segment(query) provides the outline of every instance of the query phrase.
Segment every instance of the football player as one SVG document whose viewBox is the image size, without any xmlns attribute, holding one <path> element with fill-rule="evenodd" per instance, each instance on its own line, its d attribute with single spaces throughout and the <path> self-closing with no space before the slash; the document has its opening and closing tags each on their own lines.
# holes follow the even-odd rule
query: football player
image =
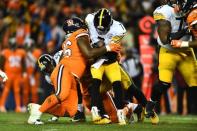
<svg viewBox="0 0 197 131">
<path fill-rule="evenodd" d="M 25 58 L 26 54 L 24 50 L 17 47 L 17 44 L 15 38 L 11 38 L 9 41 L 9 49 L 5 49 L 1 52 L 0 61 L 0 66 L 2 67 L 9 78 L 6 82 L 2 93 L 0 107 L 0 111 L 2 112 L 6 112 L 5 106 L 6 100 L 8 96 L 11 89 L 13 89 L 16 106 L 15 108 L 15 112 L 21 112 L 21 105 L 20 92 L 20 88 L 22 81 L 23 78 L 25 74 Z"/>
<path fill-rule="evenodd" d="M 197 47 L 197 4 L 195 3 L 196 4 L 188 3 L 191 4 L 191 8 L 189 8 L 190 6 L 186 9 L 186 13 L 187 12 L 188 12 L 187 10 L 189 10 L 189 13 L 188 13 L 186 17 L 186 21 L 188 25 L 188 28 L 191 33 L 192 37 L 193 37 L 192 40 L 188 41 L 176 40 L 172 40 L 171 43 L 172 46 L 177 48 L 186 47 Z"/>
<path fill-rule="evenodd" d="M 81 78 L 80 83 L 77 84 L 78 102 L 78 110 L 74 117 L 71 119 L 73 122 L 84 121 L 85 119 L 84 106 L 86 106 L 89 110 L 90 108 L 90 96 L 88 92 L 88 87 L 91 83 L 91 76 L 88 68 L 86 71 L 85 75 Z M 104 107 L 106 111 L 106 113 L 105 117 L 98 121 L 93 122 L 96 124 L 107 124 L 113 122 L 117 122 L 117 111 L 116 107 L 112 98 L 112 95 L 109 90 L 112 88 L 108 88 L 111 86 L 108 81 L 102 81 L 102 85 L 100 89 L 102 94 L 102 102 L 104 103 Z M 141 105 L 136 104 L 132 103 L 129 103 L 127 106 L 128 111 L 127 114 L 128 118 L 132 118 L 132 114 L 133 112 L 137 114 L 138 115 L 138 121 L 141 121 L 142 116 L 141 118 L 139 115 L 141 115 L 142 110 Z M 54 56 L 53 59 L 55 60 L 56 64 L 57 65 L 63 57 L 63 50 L 59 50 Z M 54 116 L 50 118 L 49 121 L 53 122 L 58 120 L 58 117 Z M 50 76 L 46 75 L 45 77 L 49 84 L 50 82 L 51 84 L 50 77 Z M 83 100 L 83 104 L 82 102 Z M 102 89 L 103 88 L 105 89 Z"/>
<path fill-rule="evenodd" d="M 55 62 L 52 57 L 46 54 L 41 56 L 38 60 L 38 64 L 41 71 L 46 73 L 50 75 L 51 83 L 54 85 L 55 93 L 47 97 L 44 102 L 40 105 L 32 103 L 28 105 L 30 115 L 28 119 L 28 124 L 44 124 L 40 119 L 42 113 L 49 113 L 56 116 L 67 116 L 71 117 L 75 115 L 77 111 L 78 96 L 77 95 L 77 82 L 83 75 L 87 65 L 87 60 L 93 58 L 103 55 L 104 53 L 112 51 L 119 52 L 121 48 L 119 44 L 112 44 L 104 46 L 100 48 L 91 48 L 90 43 L 89 35 L 85 23 L 79 18 L 75 17 L 75 18 L 68 19 L 64 22 L 63 26 L 63 30 L 65 31 L 67 38 L 63 43 L 62 46 L 64 54 L 63 58 L 56 67 Z"/>
<path fill-rule="evenodd" d="M 92 111 L 91 109 L 93 121 L 98 119 L 104 114 L 104 112 L 99 91 L 101 83 L 103 79 L 103 75 L 107 75 L 106 76 L 112 84 L 113 89 L 115 96 L 115 102 L 118 109 L 117 115 L 119 119 L 119 124 L 123 125 L 126 124 L 125 117 L 125 110 L 122 110 L 124 106 L 123 101 L 121 82 L 121 80 L 124 81 L 121 77 L 124 75 L 126 79 L 128 78 L 125 72 L 120 66 L 118 62 L 118 54 L 115 52 L 109 52 L 102 56 L 103 57 L 98 57 L 96 62 L 91 66 L 91 72 L 93 79 L 93 83 L 91 88 L 90 89 L 90 94 L 93 96 L 92 101 Z M 101 46 L 107 45 L 111 43 L 115 43 L 120 44 L 121 39 L 123 38 L 126 32 L 126 31 L 123 25 L 119 22 L 113 19 L 112 18 L 110 11 L 104 8 L 103 8 L 92 14 L 88 14 L 85 20 L 88 26 L 92 43 L 92 47 L 94 48 L 103 47 Z M 144 107 L 147 105 L 154 105 L 154 103 L 150 102 L 148 102 L 142 92 L 131 84 L 132 85 L 126 86 L 128 91 L 128 93 L 133 92 L 133 93 L 137 99 Z M 155 119 L 153 123 L 158 123 L 158 118 L 155 113 L 153 114 L 152 106 L 146 106 L 149 108 L 145 108 L 151 112 L 152 112 L 151 118 Z M 98 114 L 98 109 L 100 111 Z M 129 78 L 130 83 L 132 83 L 130 80 Z M 100 114 L 101 116 L 97 115 Z"/>
<path fill-rule="evenodd" d="M 192 93 L 196 93 L 197 85 L 197 77 L 196 66 L 194 60 L 195 57 L 191 48 L 173 48 L 170 44 L 172 40 L 177 40 L 188 41 L 190 36 L 186 35 L 187 29 L 184 28 L 186 25 L 182 16 L 183 13 L 182 10 L 186 4 L 184 0 L 167 0 L 168 3 L 157 8 L 156 9 L 153 14 L 155 21 L 156 19 L 158 31 L 158 36 L 157 40 L 160 46 L 159 55 L 159 83 L 156 89 L 152 91 L 151 99 L 154 101 L 159 100 L 162 93 L 167 91 L 171 84 L 174 71 L 177 69 L 180 71 L 184 79 L 189 86 L 190 87 L 189 89 Z"/>
</svg>

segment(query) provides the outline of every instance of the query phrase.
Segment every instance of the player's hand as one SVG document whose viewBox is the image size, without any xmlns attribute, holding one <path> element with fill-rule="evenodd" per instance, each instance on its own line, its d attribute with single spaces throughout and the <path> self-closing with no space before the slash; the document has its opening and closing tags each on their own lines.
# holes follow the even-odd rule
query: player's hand
<svg viewBox="0 0 197 131">
<path fill-rule="evenodd" d="M 6 74 L 2 71 L 0 71 L 0 76 L 2 79 L 4 83 L 8 78 Z"/>
<path fill-rule="evenodd" d="M 109 51 L 114 52 L 115 52 L 119 53 L 121 50 L 121 45 L 119 44 L 114 43 L 112 44 L 112 43 L 106 46 L 107 52 L 111 52 Z"/>
<path fill-rule="evenodd" d="M 172 47 L 179 48 L 184 47 L 188 47 L 189 45 L 187 41 L 177 40 L 172 40 L 171 43 Z"/>
</svg>

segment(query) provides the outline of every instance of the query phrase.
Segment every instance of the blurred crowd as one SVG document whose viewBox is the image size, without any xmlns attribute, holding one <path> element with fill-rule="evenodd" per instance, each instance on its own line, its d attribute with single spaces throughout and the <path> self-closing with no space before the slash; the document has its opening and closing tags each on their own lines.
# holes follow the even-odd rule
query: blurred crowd
<svg viewBox="0 0 197 131">
<path fill-rule="evenodd" d="M 23 49 L 25 53 L 24 59 L 28 59 L 36 65 L 35 59 L 36 60 L 40 54 L 46 53 L 53 54 L 61 48 L 61 44 L 64 39 L 64 33 L 62 29 L 62 25 L 66 18 L 76 16 L 84 19 L 88 13 L 92 13 L 101 8 L 108 8 L 112 13 L 113 19 L 121 21 L 127 30 L 127 34 L 122 41 L 123 48 L 121 61 L 128 71 L 130 76 L 132 77 L 137 86 L 143 90 L 147 98 L 150 98 L 151 88 L 154 87 L 157 77 L 157 47 L 155 27 L 155 22 L 152 17 L 152 14 L 155 8 L 161 4 L 160 0 L 83 0 L 6 0 L 0 0 L 0 52 L 10 48 L 11 37 L 17 45 L 17 49 Z M 16 73 L 16 76 L 23 74 L 19 84 L 21 86 L 19 91 L 16 92 L 20 94 L 21 102 L 14 101 L 24 108 L 15 108 L 15 111 L 20 112 L 25 110 L 25 106 L 29 101 L 34 102 L 42 101 L 44 97 L 50 93 L 50 86 L 45 81 L 43 76 L 39 74 L 37 70 L 27 74 L 27 64 L 25 65 L 26 69 L 21 73 Z M 177 106 L 169 102 L 169 97 L 171 101 L 176 101 L 175 99 L 177 86 L 164 97 L 161 108 L 161 112 L 167 113 L 176 112 L 183 114 L 189 113 L 189 109 L 185 106 L 186 100 L 185 95 L 183 95 L 179 99 L 179 106 Z M 9 100 L 8 93 L 2 93 L 5 88 L 2 88 L 1 95 L 1 103 L 0 104 L 1 112 L 5 112 L 6 110 L 11 108 L 10 103 L 13 103 L 13 100 Z M 2 101 L 8 101 L 5 108 L 5 102 Z M 37 68 L 34 64 L 33 68 Z M 185 89 L 185 87 L 181 87 L 181 89 Z M 178 112 L 175 108 L 178 107 Z M 33 89 L 26 89 L 28 88 L 35 88 Z M 32 55 L 34 59 L 32 61 Z M 177 81 L 181 81 L 178 78 Z M 183 94 L 183 91 L 180 92 Z"/>
</svg>

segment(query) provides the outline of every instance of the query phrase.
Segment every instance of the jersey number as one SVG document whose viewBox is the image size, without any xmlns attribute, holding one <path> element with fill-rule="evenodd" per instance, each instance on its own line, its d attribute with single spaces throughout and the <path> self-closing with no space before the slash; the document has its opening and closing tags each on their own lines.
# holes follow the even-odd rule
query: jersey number
<svg viewBox="0 0 197 131">
<path fill-rule="evenodd" d="M 72 50 L 68 47 L 72 45 L 71 41 L 68 41 L 64 44 L 63 48 L 64 52 L 63 51 L 64 55 L 64 56 L 69 57 L 72 55 Z"/>
</svg>

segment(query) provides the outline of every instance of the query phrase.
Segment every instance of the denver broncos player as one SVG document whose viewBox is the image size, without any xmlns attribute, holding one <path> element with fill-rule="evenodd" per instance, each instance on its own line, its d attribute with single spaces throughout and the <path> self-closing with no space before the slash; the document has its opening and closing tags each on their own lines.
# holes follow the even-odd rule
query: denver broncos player
<svg viewBox="0 0 197 131">
<path fill-rule="evenodd" d="M 159 7 L 154 11 L 153 16 L 157 23 L 158 33 L 159 36 L 157 40 L 160 46 L 159 57 L 159 84 L 157 89 L 153 90 L 151 98 L 153 100 L 159 100 L 162 93 L 167 91 L 171 84 L 173 74 L 176 68 L 180 71 L 184 79 L 189 86 L 191 91 L 195 92 L 197 84 L 197 73 L 196 66 L 194 61 L 195 57 L 193 54 L 193 50 L 190 48 L 173 48 L 170 44 L 171 40 L 180 40 L 187 41 L 189 40 L 189 36 L 185 35 L 187 29 L 184 29 L 184 28 L 186 24 L 183 19 L 182 16 L 182 10 L 186 4 L 183 0 L 168 0 L 168 4 L 163 5 Z"/>
<path fill-rule="evenodd" d="M 191 8 L 187 8 L 186 11 L 187 13 L 189 9 L 189 12 L 186 17 L 186 21 L 188 25 L 188 29 L 190 30 L 192 36 L 192 40 L 188 41 L 176 40 L 172 40 L 171 43 L 172 46 L 177 48 L 184 47 L 196 47 L 197 45 L 197 4 L 188 3 L 191 4 Z"/>
<path fill-rule="evenodd" d="M 5 49 L 1 52 L 0 65 L 2 67 L 9 78 L 6 82 L 2 93 L 0 107 L 0 111 L 2 112 L 6 112 L 5 105 L 5 103 L 11 89 L 13 89 L 16 106 L 15 109 L 16 112 L 21 112 L 21 106 L 20 91 L 23 75 L 25 72 L 25 56 L 26 54 L 24 50 L 17 47 L 17 44 L 15 38 L 11 38 L 9 41 L 9 49 Z"/>
<path fill-rule="evenodd" d="M 93 121 L 97 119 L 102 116 L 104 114 L 104 110 L 102 108 L 102 104 L 100 98 L 101 98 L 99 92 L 102 81 L 103 79 L 104 81 L 103 75 L 107 77 L 107 78 L 112 84 L 113 89 L 115 96 L 115 102 L 118 109 L 117 115 L 119 119 L 119 124 L 123 125 L 126 124 L 125 118 L 124 113 L 125 115 L 125 111 L 120 109 L 124 108 L 123 107 L 122 96 L 122 83 L 128 83 L 124 86 L 128 93 L 133 92 L 134 95 L 140 103 L 141 105 L 142 103 L 144 107 L 147 105 L 153 105 L 155 104 L 151 102 L 147 102 L 147 101 L 144 95 L 139 89 L 132 86 L 132 82 L 125 71 L 119 65 L 117 57 L 119 55 L 115 52 L 111 52 L 107 53 L 101 57 L 97 58 L 97 60 L 91 67 L 91 72 L 93 79 L 93 83 L 91 88 L 90 89 L 90 94 L 93 96 L 92 101 L 92 111 L 91 109 Z M 92 41 L 92 47 L 96 48 L 101 46 L 110 44 L 111 43 L 116 43 L 120 44 L 121 39 L 123 38 L 126 32 L 125 28 L 124 27 L 120 22 L 113 20 L 110 11 L 104 8 L 103 8 L 92 14 L 88 14 L 85 20 L 88 26 L 90 34 L 90 37 Z M 154 120 L 153 124 L 158 122 L 158 118 L 155 113 L 155 115 L 151 117 L 155 119 Z M 150 106 L 149 108 L 149 112 L 152 112 L 152 108 Z M 100 111 L 98 114 L 98 109 Z M 101 116 L 97 115 L 100 114 Z"/>
<path fill-rule="evenodd" d="M 47 55 L 42 55 L 38 60 L 38 64 L 40 69 L 44 72 L 50 74 L 50 78 L 53 85 L 54 85 L 55 93 L 51 95 L 46 98 L 42 105 L 32 103 L 28 105 L 30 115 L 28 119 L 28 124 L 44 124 L 40 120 L 42 113 L 48 113 L 52 114 L 56 116 L 67 116 L 71 117 L 75 115 L 77 111 L 77 106 L 78 100 L 77 93 L 77 89 L 76 85 L 78 80 L 82 77 L 86 68 L 88 59 L 103 55 L 105 53 L 111 51 L 119 52 L 121 48 L 119 44 L 112 44 L 98 48 L 91 48 L 90 43 L 89 35 L 85 23 L 81 19 L 77 18 L 67 19 L 64 23 L 63 28 L 66 34 L 67 38 L 62 45 L 64 56 L 60 63 L 56 66 L 54 61 L 51 56 Z"/>
</svg>

